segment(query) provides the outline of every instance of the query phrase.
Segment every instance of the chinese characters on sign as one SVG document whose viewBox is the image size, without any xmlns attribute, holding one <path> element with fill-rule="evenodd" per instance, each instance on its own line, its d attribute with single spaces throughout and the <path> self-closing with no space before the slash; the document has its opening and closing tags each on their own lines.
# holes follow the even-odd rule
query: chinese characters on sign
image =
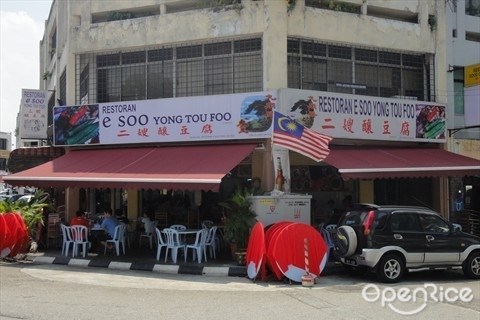
<svg viewBox="0 0 480 320">
<path fill-rule="evenodd" d="M 435 103 L 393 98 L 386 98 L 305 90 L 289 89 L 280 90 L 279 104 L 281 112 L 292 118 L 302 119 L 302 122 L 309 124 L 309 128 L 335 138 L 382 140 L 444 142 L 446 129 L 445 106 Z M 308 113 L 298 106 L 307 105 L 309 109 Z"/>
</svg>

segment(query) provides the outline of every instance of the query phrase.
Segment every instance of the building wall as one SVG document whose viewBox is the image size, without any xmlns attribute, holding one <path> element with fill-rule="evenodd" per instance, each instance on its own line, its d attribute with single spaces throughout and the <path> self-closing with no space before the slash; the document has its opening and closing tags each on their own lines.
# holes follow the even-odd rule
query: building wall
<svg viewBox="0 0 480 320">
<path fill-rule="evenodd" d="M 110 1 L 90 0 L 62 1 L 54 0 L 46 26 L 45 34 L 41 43 L 40 56 L 41 75 L 48 73 L 52 75 L 41 81 L 41 89 L 54 90 L 57 98 L 61 95 L 59 77 L 65 71 L 67 75 L 65 104 L 72 105 L 77 103 L 75 91 L 78 85 L 79 75 L 75 73 L 76 58 L 82 54 L 177 44 L 188 44 L 195 41 L 230 39 L 243 36 L 261 36 L 263 40 L 263 90 L 287 87 L 288 80 L 287 63 L 287 38 L 291 37 L 364 47 L 425 54 L 431 57 L 431 64 L 424 67 L 436 66 L 437 70 L 432 70 L 435 91 L 431 93 L 436 102 L 449 103 L 448 98 L 444 93 L 448 91 L 448 52 L 445 48 L 447 29 L 443 27 L 445 23 L 446 5 L 445 1 L 427 0 L 395 1 L 385 0 L 347 0 L 341 1 L 356 8 L 357 13 L 322 9 L 306 5 L 306 0 L 296 0 L 294 6 L 289 6 L 287 1 L 267 0 L 241 0 L 241 8 L 237 6 L 200 9 L 198 0 L 150 0 Z M 117 21 L 106 21 L 106 17 L 117 12 L 130 13 L 154 12 L 153 15 Z M 273 170 L 265 166 L 265 162 L 257 159 L 254 165 L 254 172 L 263 175 L 265 188 L 271 188 L 267 181 Z M 362 199 L 370 199 L 373 195 L 370 191 L 362 193 Z M 50 51 L 55 46 L 55 53 Z M 56 34 L 55 40 L 51 37 Z"/>
<path fill-rule="evenodd" d="M 455 114 L 454 101 L 455 97 L 454 80 L 454 70 L 458 70 L 462 72 L 463 67 L 480 63 L 480 16 L 465 15 L 465 0 L 449 1 L 446 10 L 446 35 L 447 65 L 448 69 L 446 71 L 447 87 L 445 93 L 448 105 L 448 128 L 452 129 L 457 128 L 461 128 L 465 126 L 465 118 L 463 114 L 459 115 Z M 480 140 L 480 128 L 469 129 L 461 130 L 454 134 L 454 137 L 458 139 L 467 139 Z M 466 40 L 467 33 L 474 33 L 478 35 L 478 41 Z"/>
<path fill-rule="evenodd" d="M 12 149 L 12 133 L 2 132 L 0 132 L 0 175 L 4 175 L 7 173 L 6 170 L 6 163 L 9 157 L 10 153 Z"/>
</svg>

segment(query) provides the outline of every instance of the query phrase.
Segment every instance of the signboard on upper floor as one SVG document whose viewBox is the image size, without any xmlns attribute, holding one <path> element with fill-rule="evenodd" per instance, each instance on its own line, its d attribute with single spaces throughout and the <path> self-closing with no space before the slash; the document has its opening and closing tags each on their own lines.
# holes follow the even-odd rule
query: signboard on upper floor
<svg viewBox="0 0 480 320">
<path fill-rule="evenodd" d="M 473 86 L 480 85 L 480 64 L 476 64 L 474 65 L 470 65 L 465 67 L 464 70 L 464 85 L 465 87 L 469 87 Z"/>
<path fill-rule="evenodd" d="M 170 142 L 205 141 L 248 139 L 261 139 L 270 138 L 273 113 L 277 97 L 277 91 L 224 95 L 189 97 L 90 104 L 75 106 L 60 106 L 54 108 L 54 145 L 61 146 L 97 144 L 128 144 Z"/>
<path fill-rule="evenodd" d="M 22 96 L 20 108 L 20 119 L 19 135 L 21 139 L 47 139 L 48 113 L 48 91 L 28 89 L 22 89 Z"/>
<path fill-rule="evenodd" d="M 293 89 L 281 89 L 272 91 L 238 94 L 129 101 L 54 107 L 54 146 L 65 146 L 99 144 L 126 144 L 260 139 L 271 138 L 274 109 L 300 122 L 306 127 L 335 138 L 444 143 L 446 134 L 445 106 L 437 103 L 401 99 L 387 98 Z"/>
<path fill-rule="evenodd" d="M 336 138 L 420 142 L 433 142 L 444 143 L 446 139 L 446 120 L 445 105 L 436 103 L 402 99 L 387 98 L 294 89 L 281 89 L 279 95 L 279 101 L 277 105 L 277 110 L 286 115 L 297 120 L 305 126 L 323 134 Z"/>
<path fill-rule="evenodd" d="M 476 126 L 480 125 L 480 64 L 476 64 L 465 67 L 464 72 L 464 97 L 463 95 L 465 126 Z"/>
</svg>

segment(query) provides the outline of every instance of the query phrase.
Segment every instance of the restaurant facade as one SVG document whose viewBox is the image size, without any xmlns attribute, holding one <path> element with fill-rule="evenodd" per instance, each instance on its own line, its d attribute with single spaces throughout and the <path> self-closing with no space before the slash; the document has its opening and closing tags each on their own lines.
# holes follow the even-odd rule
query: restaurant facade
<svg viewBox="0 0 480 320">
<path fill-rule="evenodd" d="M 445 53 L 440 46 L 442 33 L 431 29 L 425 17 L 435 15 L 440 22 L 446 8 L 433 8 L 433 1 L 414 1 L 405 5 L 411 17 L 393 20 L 394 4 L 383 4 L 384 17 L 368 16 L 369 1 L 347 1 L 361 14 L 333 11 L 309 1 L 297 1 L 293 8 L 281 1 L 241 1 L 239 6 L 197 8 L 189 1 L 132 1 L 113 2 L 85 1 L 54 1 L 41 47 L 41 70 L 52 75 L 41 82 L 41 89 L 53 92 L 49 104 L 49 123 L 53 124 L 52 142 L 57 147 L 65 147 L 66 154 L 42 165 L 4 178 L 9 184 L 64 188 L 67 216 L 79 208 L 90 212 L 101 211 L 104 206 L 122 209 L 133 219 L 149 211 L 159 210 L 165 198 L 181 194 L 191 208 L 200 208 L 208 199 L 221 200 L 237 188 L 250 187 L 253 180 L 260 181 L 262 192 L 274 190 L 275 147 L 271 145 L 274 110 L 296 120 L 305 127 L 332 137 L 329 156 L 319 163 L 295 152 L 288 152 L 290 193 L 312 194 L 312 211 L 321 210 L 332 199 L 341 210 L 341 199 L 349 195 L 357 202 L 429 206 L 447 216 L 452 208 L 449 178 L 480 180 L 480 160 L 450 152 L 447 137 L 449 122 L 445 101 L 438 93 L 443 88 L 442 71 Z M 350 33 L 352 22 L 358 33 Z M 480 186 L 473 184 L 477 193 Z"/>
</svg>

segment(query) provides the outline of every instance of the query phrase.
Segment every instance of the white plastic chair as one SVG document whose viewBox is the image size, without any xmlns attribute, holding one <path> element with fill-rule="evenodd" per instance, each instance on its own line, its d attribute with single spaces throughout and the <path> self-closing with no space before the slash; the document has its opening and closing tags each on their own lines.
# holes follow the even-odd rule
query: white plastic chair
<svg viewBox="0 0 480 320">
<path fill-rule="evenodd" d="M 177 259 L 178 251 L 179 249 L 183 250 L 184 255 L 185 253 L 185 246 L 180 240 L 180 236 L 177 230 L 169 228 L 164 228 L 163 232 L 166 236 L 166 241 L 167 245 L 166 249 L 165 262 L 167 261 L 168 253 L 169 250 L 171 250 L 171 257 L 173 262 L 176 263 Z"/>
<path fill-rule="evenodd" d="M 182 231 L 187 229 L 188 228 L 184 225 L 179 224 L 176 224 L 172 225 L 168 228 L 173 229 L 178 231 Z"/>
<path fill-rule="evenodd" d="M 213 221 L 209 220 L 203 220 L 201 224 L 202 228 L 209 229 L 214 225 Z"/>
<path fill-rule="evenodd" d="M 116 255 L 119 256 L 120 252 L 120 243 L 122 246 L 123 250 L 123 254 L 126 254 L 125 247 L 125 233 L 126 229 L 125 225 L 121 224 L 120 224 L 115 227 L 115 231 L 112 239 L 106 241 L 105 249 L 104 254 L 106 254 L 107 247 L 108 243 L 112 243 L 115 245 Z"/>
<path fill-rule="evenodd" d="M 163 247 L 167 247 L 167 243 L 165 242 L 163 238 L 162 233 L 158 228 L 155 228 L 156 233 L 156 237 L 157 243 L 156 241 L 157 249 L 157 254 L 156 259 L 158 260 L 160 259 L 161 251 Z"/>
<path fill-rule="evenodd" d="M 89 244 L 88 237 L 88 229 L 86 226 L 82 225 L 72 225 L 71 227 L 70 225 L 71 235 L 74 242 L 74 246 L 72 254 L 72 257 L 74 257 L 79 253 L 78 250 L 79 246 L 83 247 L 82 248 L 82 253 L 83 257 L 85 257 L 90 243 Z"/>
<path fill-rule="evenodd" d="M 217 241 L 219 241 L 219 240 L 216 233 L 217 233 L 217 226 L 212 226 L 208 231 L 208 233 L 206 241 L 205 246 L 209 248 L 210 256 L 216 259 Z"/>
<path fill-rule="evenodd" d="M 325 228 L 325 229 L 329 231 L 335 231 L 337 229 L 337 225 L 335 224 L 329 224 L 323 227 Z"/>
<path fill-rule="evenodd" d="M 184 257 L 186 262 L 188 254 L 188 248 L 192 249 L 193 255 L 193 260 L 197 259 L 198 263 L 201 263 L 202 259 L 202 257 L 205 257 L 205 261 L 207 261 L 206 248 L 205 244 L 209 231 L 206 229 L 202 229 L 196 233 L 196 238 L 194 243 L 193 244 L 189 244 L 185 246 L 185 253 Z"/>
<path fill-rule="evenodd" d="M 69 251 L 70 245 L 72 245 L 72 251 L 74 251 L 75 246 L 74 242 L 72 238 L 70 227 L 67 226 L 63 224 L 61 224 L 62 238 L 63 238 L 62 245 L 62 255 L 67 256 Z"/>
<path fill-rule="evenodd" d="M 145 231 L 140 234 L 139 247 L 141 247 L 142 243 L 142 238 L 146 238 L 148 239 L 150 248 L 153 248 L 153 239 L 155 231 L 156 223 L 158 222 L 154 221 L 146 221 L 144 225 Z"/>
</svg>

